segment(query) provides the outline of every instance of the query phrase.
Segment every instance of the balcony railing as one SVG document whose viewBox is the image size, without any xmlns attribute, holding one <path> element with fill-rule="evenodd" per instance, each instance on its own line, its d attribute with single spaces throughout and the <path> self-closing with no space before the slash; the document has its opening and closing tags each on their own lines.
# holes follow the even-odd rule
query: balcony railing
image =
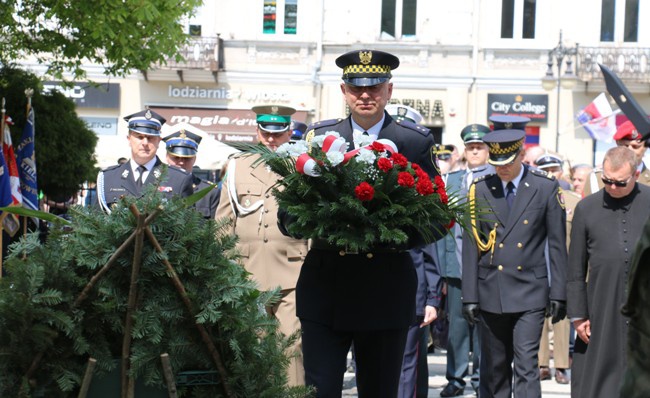
<svg viewBox="0 0 650 398">
<path fill-rule="evenodd" d="M 179 62 L 171 58 L 167 60 L 167 64 L 158 66 L 158 68 L 179 70 L 188 69 L 201 69 L 216 72 L 224 69 L 224 60 L 223 39 L 216 37 L 201 37 L 191 38 L 182 48 L 180 52 L 183 59 Z"/>
<path fill-rule="evenodd" d="M 590 47 L 579 47 L 578 53 L 577 72 L 578 76 L 581 80 L 586 82 L 595 81 L 602 81 L 603 77 L 598 64 L 602 64 L 606 66 L 616 73 L 622 80 L 630 82 L 646 83 L 650 82 L 650 48 Z"/>
</svg>

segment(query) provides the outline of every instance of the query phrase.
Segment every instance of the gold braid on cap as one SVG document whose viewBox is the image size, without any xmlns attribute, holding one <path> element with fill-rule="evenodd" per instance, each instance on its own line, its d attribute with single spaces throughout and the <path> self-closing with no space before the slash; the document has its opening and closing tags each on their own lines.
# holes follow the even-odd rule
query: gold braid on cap
<svg viewBox="0 0 650 398">
<path fill-rule="evenodd" d="M 470 209 L 470 216 L 472 232 L 475 239 L 477 243 L 478 249 L 482 252 L 486 252 L 491 250 L 493 254 L 496 240 L 496 226 L 491 230 L 488 236 L 488 241 L 485 243 L 482 241 L 477 230 L 475 193 L 475 185 L 473 182 L 470 187 L 469 193 Z"/>
<path fill-rule="evenodd" d="M 359 74 L 379 74 L 377 73 L 385 74 L 389 74 L 391 70 L 390 66 L 384 65 L 347 65 L 343 70 L 343 75 L 352 73 Z"/>
<path fill-rule="evenodd" d="M 489 143 L 489 151 L 491 154 L 500 155 L 510 154 L 515 152 L 522 147 L 524 140 L 522 139 L 509 146 L 501 147 L 501 143 L 497 142 L 493 142 Z"/>
</svg>

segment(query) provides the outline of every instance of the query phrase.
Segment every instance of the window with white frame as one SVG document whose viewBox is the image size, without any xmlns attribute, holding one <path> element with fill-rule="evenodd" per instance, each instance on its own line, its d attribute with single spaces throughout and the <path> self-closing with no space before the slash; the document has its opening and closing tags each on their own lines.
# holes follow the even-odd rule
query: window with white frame
<svg viewBox="0 0 650 398">
<path fill-rule="evenodd" d="M 639 0 L 602 0 L 601 9 L 601 18 L 600 41 L 605 42 L 638 42 Z"/>
<path fill-rule="evenodd" d="M 516 39 L 534 39 L 536 26 L 536 0 L 502 0 L 501 17 L 501 38 Z"/>
<path fill-rule="evenodd" d="M 416 33 L 417 0 L 382 0 L 381 27 L 381 38 L 388 39 L 399 39 L 411 37 L 415 37 Z"/>
</svg>

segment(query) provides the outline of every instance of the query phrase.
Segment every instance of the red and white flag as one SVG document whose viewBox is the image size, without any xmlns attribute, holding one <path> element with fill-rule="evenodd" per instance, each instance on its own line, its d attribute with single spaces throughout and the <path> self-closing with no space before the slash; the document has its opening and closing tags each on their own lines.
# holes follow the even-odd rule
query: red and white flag
<svg viewBox="0 0 650 398">
<path fill-rule="evenodd" d="M 11 193 L 13 202 L 12 205 L 22 205 L 22 197 L 20 185 L 20 178 L 10 132 L 9 125 L 14 125 L 10 117 L 6 115 L 5 120 L 5 127 L 3 145 L 3 152 L 10 178 Z"/>
<path fill-rule="evenodd" d="M 600 93 L 594 100 L 578 113 L 576 117 L 580 123 L 590 135 L 593 139 L 611 143 L 616 130 L 615 116 L 620 110 L 613 111 L 605 93 Z"/>
</svg>

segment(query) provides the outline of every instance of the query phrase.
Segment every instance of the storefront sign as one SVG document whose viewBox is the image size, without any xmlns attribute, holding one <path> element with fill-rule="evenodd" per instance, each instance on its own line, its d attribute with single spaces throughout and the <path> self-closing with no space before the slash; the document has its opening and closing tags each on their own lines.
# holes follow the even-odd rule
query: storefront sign
<svg viewBox="0 0 650 398">
<path fill-rule="evenodd" d="M 229 100 L 242 100 L 250 102 L 257 102 L 259 101 L 276 103 L 281 102 L 285 103 L 292 100 L 291 96 L 288 92 L 263 90 L 259 89 L 228 89 L 224 87 L 210 88 L 206 88 L 198 86 L 188 86 L 190 85 L 180 86 L 169 84 L 167 94 L 169 98 L 180 99 L 206 99 Z"/>
<path fill-rule="evenodd" d="M 533 95 L 511 94 L 488 94 L 488 117 L 498 115 L 520 116 L 530 118 L 532 122 L 547 122 L 548 114 L 548 95 Z"/>
<path fill-rule="evenodd" d="M 166 124 L 172 126 L 178 123 L 188 123 L 210 134 L 214 135 L 217 140 L 224 142 L 251 142 L 255 141 L 257 124 L 256 119 L 256 115 L 253 111 L 246 109 L 211 109 L 151 107 L 152 110 L 158 113 L 167 119 Z M 307 115 L 307 111 L 298 111 L 291 117 L 295 120 L 305 122 Z"/>
<path fill-rule="evenodd" d="M 106 108 L 119 109 L 120 105 L 120 85 L 115 83 L 103 83 L 95 86 L 89 83 L 75 83 L 69 87 L 65 86 L 62 82 L 50 81 L 44 83 L 43 93 L 48 93 L 52 91 L 59 91 L 66 97 L 70 99 L 75 103 L 77 107 L 94 108 Z"/>
<path fill-rule="evenodd" d="M 89 128 L 94 131 L 98 135 L 117 135 L 117 128 L 118 120 L 117 118 L 97 117 L 88 117 L 82 116 L 79 118 L 86 122 Z"/>
</svg>

